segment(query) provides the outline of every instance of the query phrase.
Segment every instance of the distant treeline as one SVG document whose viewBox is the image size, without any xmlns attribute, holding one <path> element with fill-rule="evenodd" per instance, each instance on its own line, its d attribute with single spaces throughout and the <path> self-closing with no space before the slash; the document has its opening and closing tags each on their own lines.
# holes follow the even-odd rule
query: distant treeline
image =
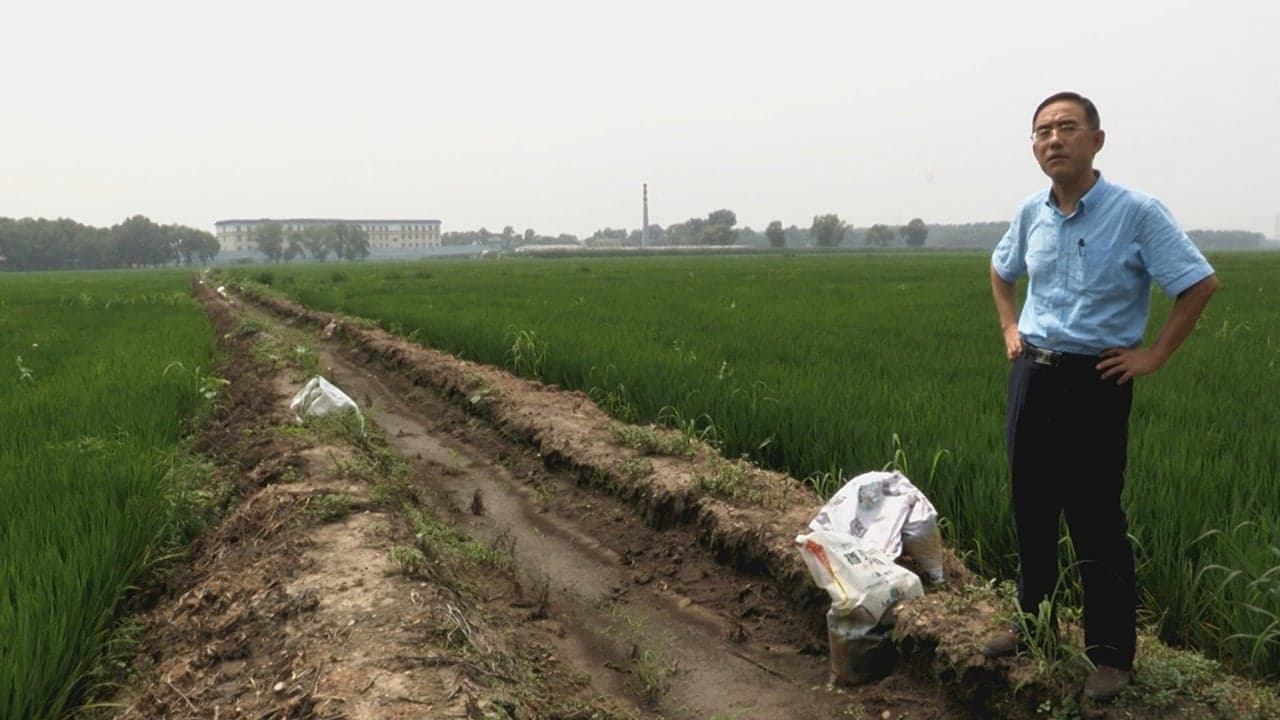
<svg viewBox="0 0 1280 720">
<path fill-rule="evenodd" d="M 1009 226 L 1009 222 L 986 222 L 980 223 L 929 225 L 929 245 L 941 247 L 991 249 L 1002 238 Z M 1238 230 L 1188 230 L 1187 234 L 1199 248 L 1210 250 L 1234 249 L 1245 250 L 1262 248 L 1266 237 L 1261 233 Z"/>
<path fill-rule="evenodd" d="M 219 253 L 219 244 L 212 233 L 181 225 L 159 225 L 139 214 L 109 228 L 97 228 L 66 219 L 0 218 L 0 270 L 38 270 L 140 267 L 212 261 Z M 732 210 L 719 209 L 705 216 L 666 226 L 650 224 L 648 246 L 741 246 L 765 248 L 848 247 L 921 247 L 991 249 L 1007 231 L 1008 221 L 929 225 L 917 218 L 902 226 L 877 224 L 866 227 L 852 227 L 834 214 L 815 215 L 809 228 L 773 221 L 764 232 L 739 226 Z M 492 245 L 507 249 L 530 245 L 578 245 L 586 247 L 640 247 L 643 242 L 641 229 L 603 228 L 582 239 L 573 234 L 543 235 L 530 228 L 518 233 L 508 224 L 499 234 L 486 230 L 444 232 L 443 245 Z M 1266 241 L 1262 233 L 1234 230 L 1192 230 L 1187 233 L 1201 249 L 1260 249 Z M 369 254 L 367 248 L 354 258 Z"/>
<path fill-rule="evenodd" d="M 1230 230 L 1225 231 L 1215 230 L 1191 230 L 1187 233 L 1200 249 L 1259 249 L 1265 241 L 1265 237 L 1262 233 Z"/>
<path fill-rule="evenodd" d="M 737 226 L 736 214 L 727 208 L 710 212 L 707 216 L 668 225 L 650 224 L 647 245 L 652 246 L 745 246 L 762 248 L 911 247 L 992 248 L 1006 230 L 1009 222 L 995 222 L 929 225 L 917 217 L 901 227 L 878 223 L 864 228 L 851 226 L 834 214 L 815 215 L 809 227 L 793 225 L 784 227 L 780 221 L 774 221 L 763 231 Z M 643 244 L 642 230 L 608 227 L 600 229 L 585 238 L 570 234 L 543 235 L 530 228 L 521 233 L 508 224 L 500 234 L 486 230 L 445 232 L 441 238 L 444 245 L 479 245 L 500 244 L 504 250 L 529 245 L 579 245 L 585 247 L 639 247 Z"/>
<path fill-rule="evenodd" d="M 929 225 L 930 245 L 945 247 L 990 249 L 994 247 L 1008 229 L 1009 222 L 988 222 L 951 225 Z M 1210 250 L 1233 249 L 1260 249 L 1266 238 L 1262 233 L 1236 230 L 1191 230 L 1186 232 L 1199 248 Z"/>
<path fill-rule="evenodd" d="M 771 240 L 769 230 L 761 232 L 750 227 L 738 228 L 696 219 L 664 228 L 658 225 L 650 225 L 650 245 L 701 245 L 732 244 L 759 247 L 874 247 L 884 248 L 925 246 L 939 248 L 974 249 L 992 249 L 1008 230 L 1009 222 L 999 221 L 953 224 L 926 224 L 917 219 L 903 226 L 877 224 L 863 227 L 846 225 L 834 215 L 816 216 L 811 227 L 790 226 L 774 229 L 781 232 L 781 240 L 775 235 Z M 1238 230 L 1190 230 L 1187 235 L 1203 250 L 1238 250 L 1259 249 L 1265 246 L 1265 236 L 1261 233 Z M 640 245 L 641 230 L 605 228 L 586 238 L 583 244 L 590 246 L 613 245 L 626 247 Z M 569 234 L 554 239 L 538 236 L 538 242 L 575 243 L 579 240 Z"/>
<path fill-rule="evenodd" d="M 760 247 L 893 247 L 930 246 L 964 248 L 992 248 L 1008 227 L 1008 222 L 973 223 L 954 225 L 928 225 L 918 219 L 900 227 L 878 224 L 866 227 L 851 227 L 833 214 L 815 216 L 813 223 L 807 227 L 792 225 L 784 228 L 778 220 L 762 232 L 749 227 L 736 228 L 736 214 L 724 209 L 710 212 L 706 218 L 695 218 L 665 226 L 650 223 L 648 246 L 734 245 Z M 530 245 L 580 245 L 586 247 L 640 247 L 643 241 L 641 229 L 601 228 L 583 239 L 571 234 L 543 235 L 530 228 L 518 233 L 509 224 L 499 233 L 485 229 L 447 232 L 442 235 L 443 245 L 486 245 L 499 243 L 506 249 Z"/>
<path fill-rule="evenodd" d="M 483 227 L 478 230 L 446 232 L 441 235 L 441 243 L 446 246 L 469 245 L 487 245 L 500 242 L 504 248 L 510 248 L 526 245 L 575 244 L 579 242 L 577 235 L 563 234 L 556 236 L 540 235 L 530 228 L 521 233 L 516 233 L 513 226 L 507 225 L 500 234 L 492 232 Z"/>
<path fill-rule="evenodd" d="M 13 219 L 0 217 L 0 270 L 14 271 L 146 267 L 177 263 L 209 262 L 219 253 L 219 244 L 212 233 L 180 225 L 158 225 L 142 215 L 137 215 L 109 228 L 96 228 L 68 219 Z"/>
<path fill-rule="evenodd" d="M 632 247 L 746 246 L 751 247 L 833 247 L 853 243 L 879 247 L 888 247 L 895 244 L 917 247 L 924 245 L 931 229 L 917 217 L 900 228 L 877 224 L 865 229 L 851 228 L 835 214 L 816 215 L 809 227 L 792 226 L 784 228 L 780 221 L 772 221 L 763 233 L 750 227 L 737 228 L 737 215 L 730 209 L 717 209 L 708 214 L 665 226 L 655 223 L 649 225 L 647 239 L 641 229 L 603 227 L 583 239 L 573 234 L 543 235 L 531 228 L 518 232 L 509 224 L 499 234 L 482 227 L 478 230 L 446 232 L 442 236 L 443 245 L 500 245 L 503 250 L 532 245 L 575 245 L 591 248 Z"/>
</svg>

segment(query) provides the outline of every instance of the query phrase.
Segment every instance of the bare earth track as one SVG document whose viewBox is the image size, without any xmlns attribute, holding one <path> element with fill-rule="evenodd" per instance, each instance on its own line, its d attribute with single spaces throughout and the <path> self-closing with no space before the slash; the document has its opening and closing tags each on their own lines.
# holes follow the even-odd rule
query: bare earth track
<svg viewBox="0 0 1280 720">
<path fill-rule="evenodd" d="M 147 631 L 117 718 L 140 718 L 900 718 L 1027 716 L 1025 698 L 1013 703 L 992 688 L 1008 688 L 1007 664 L 992 669 L 974 657 L 974 640 L 997 621 L 997 608 L 980 605 L 961 623 L 935 599 L 904 612 L 899 640 L 910 659 L 884 680 L 847 690 L 828 686 L 823 594 L 814 588 L 789 542 L 820 503 L 785 476 L 730 465 L 702 447 L 691 457 L 650 456 L 621 441 L 612 424 L 588 399 L 418 347 L 377 331 L 343 332 L 321 341 L 325 317 L 267 297 L 229 300 L 197 287 L 223 342 L 231 385 L 198 444 L 234 489 L 229 509 L 141 619 Z M 285 405 L 306 378 L 264 349 L 311 344 L 323 374 L 359 402 L 374 431 L 368 438 L 337 426 L 326 431 L 292 429 Z M 718 498 L 698 489 L 708 476 L 729 471 L 754 491 L 746 497 Z M 963 582 L 964 570 L 953 560 L 947 568 L 952 585 Z M 928 659 L 947 656 L 941 671 Z"/>
<path fill-rule="evenodd" d="M 430 569 L 406 574 L 387 558 L 392 548 L 414 546 L 414 529 L 397 506 L 370 497 L 378 477 L 361 476 L 360 448 L 286 431 L 288 397 L 302 385 L 300 374 L 253 363 L 256 335 L 290 332 L 259 311 L 206 294 L 205 301 L 230 354 L 230 392 L 201 446 L 235 471 L 240 500 L 234 510 L 200 543 L 179 585 L 149 613 L 144 678 L 120 718 L 668 717 L 689 718 L 895 717 L 946 717 L 955 713 L 941 689 L 904 675 L 850 692 L 828 689 L 822 605 L 799 607 L 767 577 L 736 571 L 717 561 L 689 525 L 667 518 L 657 530 L 617 496 L 585 484 L 578 470 L 508 437 L 440 393 L 361 360 L 360 352 L 336 340 L 317 347 L 324 374 L 358 402 L 394 452 L 408 461 L 413 495 L 429 513 L 510 559 L 505 564 L 471 564 L 454 577 L 434 577 Z M 314 510 L 326 496 L 350 497 L 351 512 L 323 522 Z M 241 333 L 249 313 L 260 332 Z"/>
</svg>

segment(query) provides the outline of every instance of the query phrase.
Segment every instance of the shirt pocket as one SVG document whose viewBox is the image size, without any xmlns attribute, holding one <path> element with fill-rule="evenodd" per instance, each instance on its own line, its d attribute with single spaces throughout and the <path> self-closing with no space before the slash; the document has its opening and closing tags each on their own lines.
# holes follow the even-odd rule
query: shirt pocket
<svg viewBox="0 0 1280 720">
<path fill-rule="evenodd" d="M 1112 242 L 1082 240 L 1077 242 L 1078 266 L 1074 279 L 1078 282 L 1083 292 L 1088 295 L 1099 296 L 1114 293 L 1124 281 L 1126 257 L 1125 244 Z"/>
</svg>

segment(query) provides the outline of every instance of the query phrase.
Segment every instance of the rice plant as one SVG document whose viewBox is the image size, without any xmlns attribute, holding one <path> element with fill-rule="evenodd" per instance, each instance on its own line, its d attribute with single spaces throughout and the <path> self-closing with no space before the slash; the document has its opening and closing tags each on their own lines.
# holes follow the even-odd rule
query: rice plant
<svg viewBox="0 0 1280 720">
<path fill-rule="evenodd" d="M 59 718 L 76 699 L 107 638 L 120 600 L 133 580 L 161 553 L 166 533 L 182 532 L 176 517 L 190 508 L 174 504 L 189 489 L 170 486 L 172 448 L 183 438 L 185 422 L 205 403 L 208 376 L 174 370 L 211 365 L 212 335 L 201 310 L 181 292 L 187 281 L 186 273 L 59 273 L 0 278 L 0 356 L 18 357 L 19 373 L 0 373 L 0 591 L 0 718 Z"/>
<path fill-rule="evenodd" d="M 557 352 L 537 357 L 538 379 L 588 393 L 626 422 L 674 424 L 694 434 L 710 426 L 725 457 L 746 456 L 832 493 L 846 476 L 892 463 L 925 477 L 912 477 L 948 520 L 951 537 L 982 571 L 1009 578 L 1017 567 L 1002 431 L 1008 366 L 994 318 L 985 253 L 540 260 L 431 264 L 431 272 L 386 273 L 386 266 L 352 267 L 343 282 L 332 282 L 323 266 L 289 267 L 286 287 L 294 298 L 322 310 L 347 312 L 387 326 L 393 322 L 421 342 L 487 364 L 513 366 L 514 327 Z M 1206 588 L 1202 569 L 1227 566 L 1257 580 L 1280 563 L 1268 548 L 1276 542 L 1225 532 L 1245 521 L 1264 521 L 1280 503 L 1280 331 L 1280 306 L 1272 297 L 1280 254 L 1238 253 L 1211 257 L 1223 285 L 1192 337 L 1159 373 L 1137 380 L 1125 501 L 1136 547 L 1144 611 L 1167 640 L 1196 644 L 1270 676 L 1280 667 L 1272 617 L 1280 615 L 1280 598 L 1246 589 L 1244 581 Z M 1149 330 L 1154 335 L 1171 303 L 1157 293 Z M 520 348 L 521 374 L 531 374 L 527 345 Z M 1198 540 L 1215 527 L 1222 535 Z M 251 278 L 254 268 L 231 270 Z"/>
<path fill-rule="evenodd" d="M 548 349 L 547 344 L 539 339 L 534 331 L 525 329 L 519 330 L 512 328 L 507 331 L 507 338 L 511 343 L 510 347 L 507 352 L 508 367 L 518 375 L 529 378 L 538 379 L 542 377 L 547 358 Z M 404 335 L 402 331 L 398 334 Z"/>
</svg>

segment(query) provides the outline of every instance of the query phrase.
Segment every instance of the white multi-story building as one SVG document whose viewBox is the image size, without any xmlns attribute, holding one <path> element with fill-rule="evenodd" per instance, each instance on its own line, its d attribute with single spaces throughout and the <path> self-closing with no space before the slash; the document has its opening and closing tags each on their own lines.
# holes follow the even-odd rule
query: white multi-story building
<svg viewBox="0 0 1280 720">
<path fill-rule="evenodd" d="M 282 219 L 263 218 L 219 220 L 215 222 L 216 236 L 222 252 L 236 253 L 257 251 L 254 236 L 257 229 L 269 223 L 277 223 L 281 225 L 286 238 L 294 231 L 302 231 L 311 226 L 343 224 L 359 226 L 367 233 L 371 250 L 386 250 L 390 251 L 437 247 L 441 244 L 441 221 L 432 219 L 352 219 L 296 218 Z"/>
</svg>

